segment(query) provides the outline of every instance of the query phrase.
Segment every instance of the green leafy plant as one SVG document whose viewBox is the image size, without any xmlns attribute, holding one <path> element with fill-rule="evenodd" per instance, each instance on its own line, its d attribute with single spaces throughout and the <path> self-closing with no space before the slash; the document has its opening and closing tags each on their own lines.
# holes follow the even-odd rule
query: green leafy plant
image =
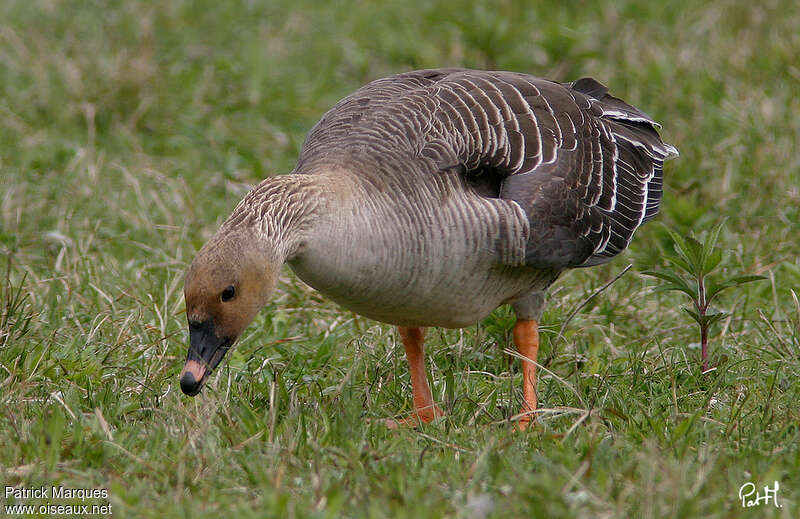
<svg viewBox="0 0 800 519">
<path fill-rule="evenodd" d="M 643 273 L 666 282 L 657 287 L 655 291 L 681 291 L 692 300 L 692 306 L 683 308 L 699 326 L 701 339 L 702 372 L 708 372 L 708 335 L 711 326 L 729 314 L 713 307 L 712 303 L 724 290 L 766 278 L 764 276 L 754 275 L 733 275 L 720 281 L 710 275 L 719 267 L 723 260 L 723 252 L 716 247 L 723 224 L 720 223 L 699 238 L 688 236 L 683 237 L 672 231 L 668 231 L 672 239 L 675 254 L 666 254 L 665 258 L 672 268 L 668 269 L 643 271 Z"/>
</svg>

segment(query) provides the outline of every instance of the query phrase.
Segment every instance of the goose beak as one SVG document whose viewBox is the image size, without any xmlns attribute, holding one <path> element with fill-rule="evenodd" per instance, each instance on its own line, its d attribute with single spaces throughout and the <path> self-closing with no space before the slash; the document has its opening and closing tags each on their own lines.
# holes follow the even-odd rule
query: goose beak
<svg viewBox="0 0 800 519">
<path fill-rule="evenodd" d="M 198 394 L 206 380 L 213 370 L 220 362 L 233 342 L 230 338 L 218 337 L 215 332 L 214 325 L 210 319 L 201 323 L 190 322 L 190 346 L 187 355 L 187 359 L 180 376 L 180 386 L 183 393 L 189 396 L 194 396 Z"/>
</svg>

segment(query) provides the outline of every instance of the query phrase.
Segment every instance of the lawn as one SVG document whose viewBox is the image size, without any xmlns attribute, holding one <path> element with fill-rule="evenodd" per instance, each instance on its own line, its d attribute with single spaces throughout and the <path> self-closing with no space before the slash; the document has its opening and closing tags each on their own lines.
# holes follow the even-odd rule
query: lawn
<svg viewBox="0 0 800 519">
<path fill-rule="evenodd" d="M 111 505 L 112 517 L 622 517 L 662 518 L 797 517 L 800 513 L 800 237 L 800 10 L 795 0 L 637 2 L 620 0 L 605 6 L 559 1 L 318 2 L 306 0 L 211 2 L 8 0 L 0 3 L 0 476 L 2 505 Z M 539 428 L 520 434 L 509 421 L 521 402 L 519 363 L 508 354 L 514 313 L 502 307 L 478 325 L 460 330 L 427 330 L 427 349 L 433 393 L 448 416 L 418 429 L 387 430 L 380 420 L 410 412 L 412 402 L 402 345 L 394 328 L 355 315 L 328 302 L 285 269 L 276 295 L 195 399 L 182 395 L 177 381 L 188 343 L 182 292 L 183 276 L 192 257 L 254 182 L 292 170 L 305 134 L 329 107 L 367 81 L 405 70 L 444 66 L 517 70 L 564 81 L 591 75 L 663 124 L 663 137 L 682 153 L 665 168 L 665 199 L 660 217 L 640 231 L 629 250 L 609 265 L 567 273 L 552 288 L 542 327 L 542 357 L 549 357 L 538 386 L 542 415 Z M 699 334 L 682 293 L 655 291 L 660 282 L 641 273 L 649 269 L 675 270 L 664 258 L 673 252 L 671 234 L 700 236 L 724 221 L 718 247 L 724 254 L 717 276 L 759 274 L 766 279 L 724 291 L 716 306 L 729 314 L 710 328 L 710 372 L 701 375 Z M 12 497 L 8 488 L 105 489 L 105 497 Z M 759 489 L 779 483 L 778 501 L 743 509 L 738 489 L 749 481 Z"/>
</svg>

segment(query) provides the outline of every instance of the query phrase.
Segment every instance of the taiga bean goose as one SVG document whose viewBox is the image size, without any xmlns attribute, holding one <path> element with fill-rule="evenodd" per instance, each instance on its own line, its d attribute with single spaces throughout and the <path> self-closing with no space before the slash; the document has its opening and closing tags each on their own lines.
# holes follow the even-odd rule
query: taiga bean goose
<svg viewBox="0 0 800 519">
<path fill-rule="evenodd" d="M 627 247 L 636 229 L 656 215 L 662 195 L 662 165 L 678 151 L 660 140 L 657 123 L 641 111 L 610 95 L 606 87 L 589 77 L 570 83 L 559 83 L 518 73 L 446 69 L 409 72 L 371 82 L 335 105 L 308 134 L 294 172 L 264 180 L 245 196 L 216 234 L 200 249 L 186 276 L 184 289 L 190 334 L 188 357 L 179 382 L 184 393 L 196 396 L 209 374 L 271 296 L 282 264 L 287 263 L 302 280 L 342 306 L 367 317 L 398 326 L 410 369 L 415 413 L 407 422 L 430 421 L 440 414 L 427 383 L 423 354 L 423 326 L 464 327 L 481 320 L 500 305 L 511 304 L 518 318 L 512 334 L 519 353 L 532 362 L 523 362 L 523 402 L 519 427 L 524 428 L 538 407 L 535 386 L 538 328 L 547 289 L 564 269 L 604 264 Z"/>
</svg>

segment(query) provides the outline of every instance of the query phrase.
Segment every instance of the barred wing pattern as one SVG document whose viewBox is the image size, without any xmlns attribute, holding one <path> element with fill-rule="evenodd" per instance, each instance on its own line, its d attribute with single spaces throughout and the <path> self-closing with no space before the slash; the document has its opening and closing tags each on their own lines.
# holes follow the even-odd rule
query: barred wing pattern
<svg viewBox="0 0 800 519">
<path fill-rule="evenodd" d="M 545 268 L 579 267 L 605 263 L 628 246 L 636 229 L 657 214 L 662 194 L 662 169 L 664 160 L 678 155 L 675 148 L 661 140 L 656 130 L 660 126 L 643 112 L 608 94 L 607 88 L 590 77 L 563 84 L 518 73 L 444 69 L 417 71 L 374 81 L 339 103 L 325 115 L 308 136 L 299 163 L 329 151 L 333 146 L 368 150 L 377 162 L 392 164 L 397 169 L 424 168 L 431 174 L 455 168 L 468 178 L 491 176 L 499 177 L 498 197 L 518 203 L 528 216 L 530 227 L 525 253 L 525 264 Z"/>
</svg>

